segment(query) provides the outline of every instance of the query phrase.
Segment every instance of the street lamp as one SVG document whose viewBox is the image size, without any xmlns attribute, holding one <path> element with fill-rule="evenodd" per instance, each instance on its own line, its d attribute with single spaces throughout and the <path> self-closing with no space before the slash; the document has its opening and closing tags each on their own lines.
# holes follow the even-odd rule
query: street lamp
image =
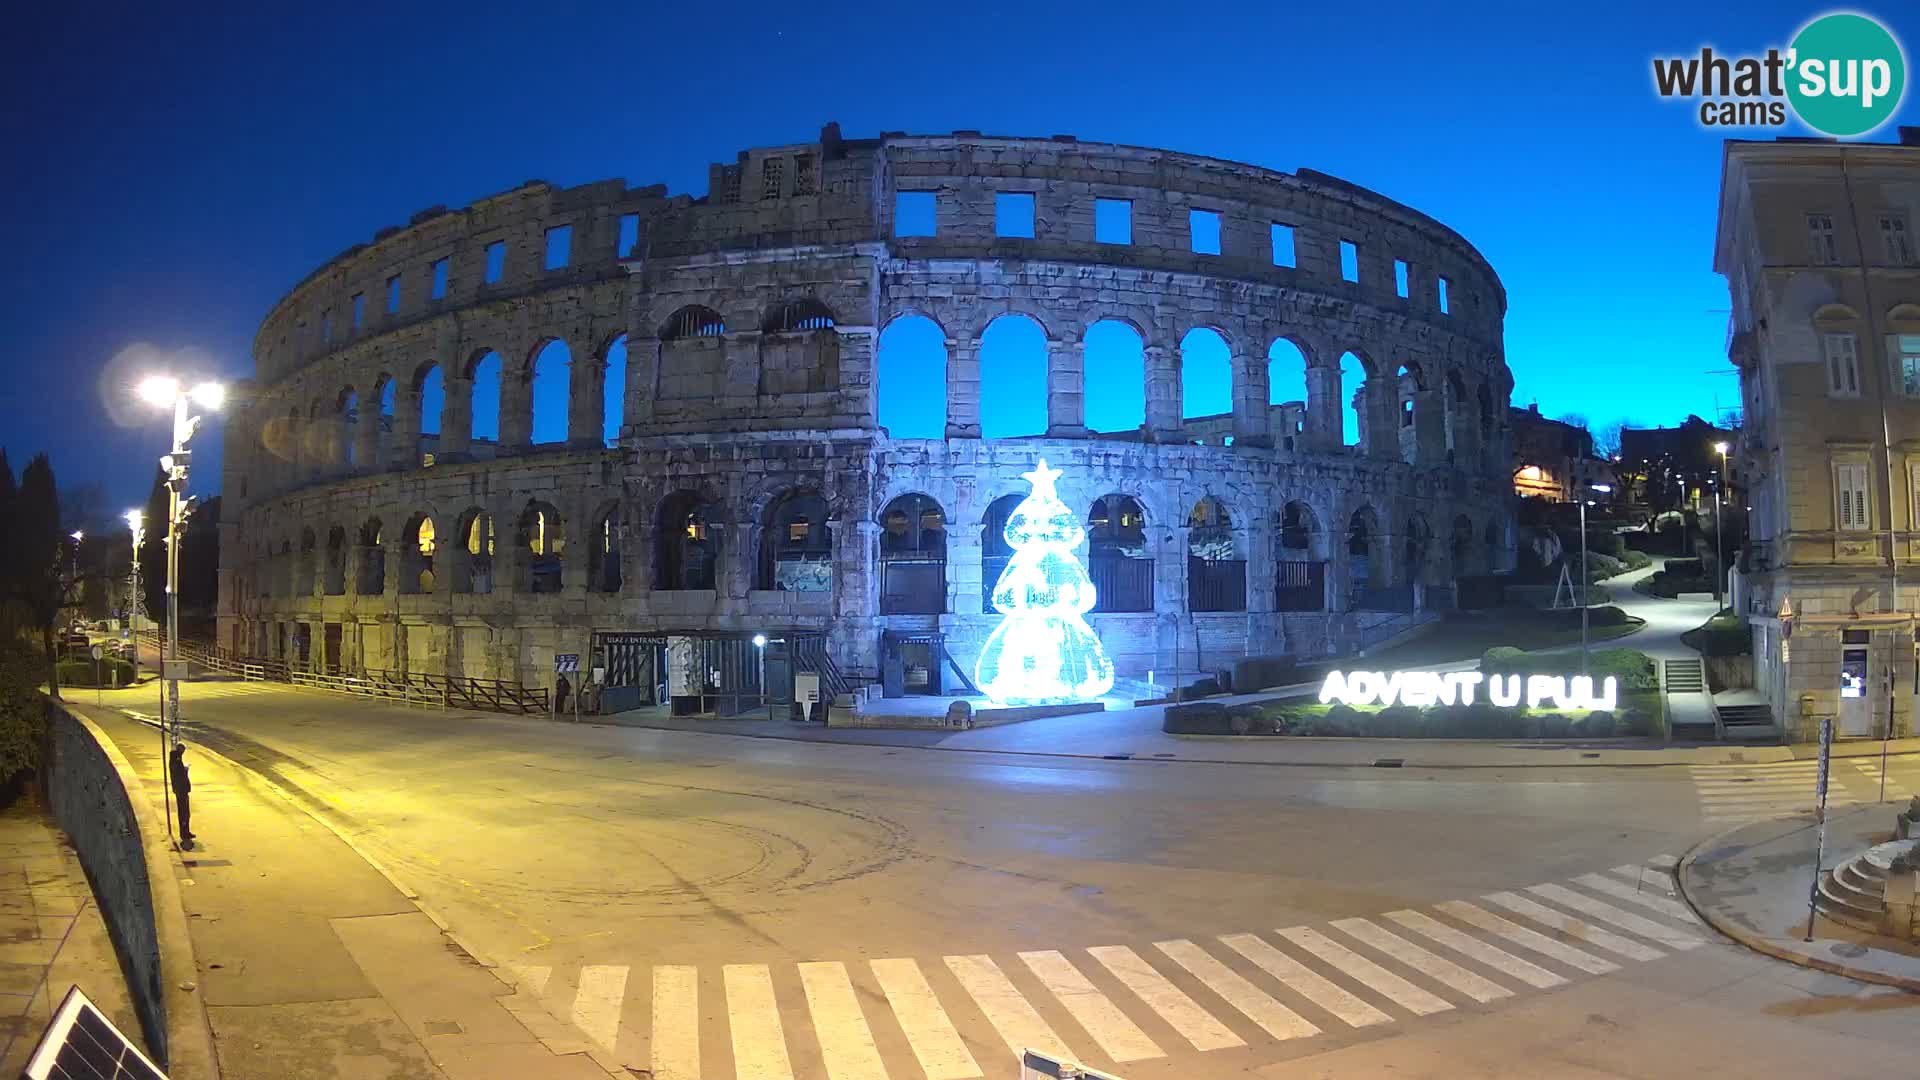
<svg viewBox="0 0 1920 1080">
<path fill-rule="evenodd" d="M 1581 539 L 1581 568 L 1582 578 L 1580 584 L 1581 622 L 1581 669 L 1583 675 L 1589 674 L 1588 658 L 1589 654 L 1589 580 L 1586 519 L 1586 508 L 1589 502 L 1583 491 L 1578 501 L 1579 511 L 1579 528 Z M 1613 489 L 1609 484 L 1590 483 L 1584 486 L 1590 491 L 1609 495 Z"/>
<path fill-rule="evenodd" d="M 68 633 L 72 633 L 79 622 L 81 594 L 78 560 L 79 550 L 85 534 L 79 529 L 69 534 L 73 544 L 70 554 L 70 587 L 72 591 L 72 605 L 69 616 Z"/>
<path fill-rule="evenodd" d="M 1718 455 L 1720 464 L 1719 478 L 1715 491 L 1715 522 L 1716 556 L 1714 584 L 1714 591 L 1717 614 L 1723 605 L 1722 597 L 1723 579 L 1725 574 L 1721 512 L 1722 492 L 1725 486 L 1726 464 L 1730 444 L 1724 440 L 1714 443 L 1714 449 Z"/>
<path fill-rule="evenodd" d="M 773 704 L 766 683 L 766 648 L 769 638 L 763 633 L 754 633 L 750 642 L 756 647 L 759 686 L 769 721 L 772 717 Z"/>
<path fill-rule="evenodd" d="M 163 713 L 163 730 L 178 738 L 179 706 L 178 578 L 180 526 L 191 501 L 182 497 L 188 481 L 191 453 L 187 447 L 202 419 L 189 413 L 193 403 L 208 409 L 219 409 L 225 401 L 225 387 L 216 382 L 202 382 L 188 388 L 172 375 L 157 374 L 146 377 L 136 389 L 140 397 L 152 405 L 173 410 L 173 434 L 171 452 L 160 457 L 160 466 L 167 475 L 168 498 L 167 545 L 167 645 L 161 668 L 168 684 Z"/>
<path fill-rule="evenodd" d="M 140 550 L 144 537 L 144 515 L 140 509 L 129 509 L 124 516 L 132 535 L 131 586 L 128 606 L 129 634 L 132 642 L 131 659 L 134 682 L 138 681 L 140 639 L 139 634 L 139 615 L 142 602 L 140 567 Z"/>
</svg>

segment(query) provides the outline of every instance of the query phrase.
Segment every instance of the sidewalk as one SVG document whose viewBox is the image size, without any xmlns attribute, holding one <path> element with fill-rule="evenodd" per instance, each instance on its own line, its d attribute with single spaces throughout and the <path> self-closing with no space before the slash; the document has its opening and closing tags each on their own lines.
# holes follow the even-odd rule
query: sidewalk
<svg viewBox="0 0 1920 1080">
<path fill-rule="evenodd" d="M 17 1077 L 63 996 L 76 984 L 129 1037 L 140 1043 L 141 1031 L 120 965 L 79 860 L 49 816 L 31 797 L 25 797 L 0 813 L 0 1076 Z"/>
<path fill-rule="evenodd" d="M 232 1080 L 259 1077 L 293 1080 L 408 1077 L 489 1080 L 536 1076 L 568 1080 L 604 1080 L 607 1073 L 582 1053 L 557 1054 L 535 1037 L 504 1004 L 511 988 L 465 953 L 412 901 L 313 815 L 288 801 L 269 782 L 200 746 L 188 745 L 197 850 L 180 853 L 185 869 L 181 882 L 207 1013 L 222 1074 Z M 141 778 L 156 810 L 162 801 L 159 732 L 113 709 L 77 706 L 112 737 Z"/>
<path fill-rule="evenodd" d="M 1713 927 L 1746 947 L 1791 963 L 1878 984 L 1920 992 L 1920 949 L 1817 917 L 1813 926 L 1813 941 L 1807 941 L 1809 896 L 1813 881 L 1817 828 L 1811 813 L 1743 826 L 1701 842 L 1679 865 L 1677 877 L 1681 895 Z M 1824 864 L 1828 869 L 1891 835 L 1895 802 L 1855 808 L 1829 816 Z"/>
</svg>

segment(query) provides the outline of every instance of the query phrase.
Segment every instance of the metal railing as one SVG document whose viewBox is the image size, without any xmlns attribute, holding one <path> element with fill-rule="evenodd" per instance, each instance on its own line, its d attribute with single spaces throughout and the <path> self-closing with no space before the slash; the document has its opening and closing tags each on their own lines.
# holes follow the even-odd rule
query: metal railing
<svg viewBox="0 0 1920 1080">
<path fill-rule="evenodd" d="M 1325 606 L 1325 562 L 1285 560 L 1276 563 L 1275 590 L 1275 610 L 1282 612 L 1298 612 L 1321 611 Z"/>
<path fill-rule="evenodd" d="M 1088 572 L 1096 591 L 1095 612 L 1150 612 L 1154 610 L 1154 560 L 1147 558 L 1131 558 L 1120 552 L 1094 551 L 1089 555 Z"/>
<path fill-rule="evenodd" d="M 944 612 L 946 600 L 945 559 L 923 559 L 883 558 L 880 563 L 881 571 L 880 614 L 939 614 Z"/>
<path fill-rule="evenodd" d="M 1242 560 L 1213 560 L 1190 557 L 1188 561 L 1188 594 L 1189 610 L 1193 612 L 1237 612 L 1246 610 L 1246 562 Z"/>
</svg>

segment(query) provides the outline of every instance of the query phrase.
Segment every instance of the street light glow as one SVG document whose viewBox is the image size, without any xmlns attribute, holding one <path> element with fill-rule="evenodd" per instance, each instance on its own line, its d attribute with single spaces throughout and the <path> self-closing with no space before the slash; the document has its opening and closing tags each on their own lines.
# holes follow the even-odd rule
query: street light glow
<svg viewBox="0 0 1920 1080">
<path fill-rule="evenodd" d="M 125 512 L 124 517 L 128 524 L 131 531 L 137 535 L 141 531 L 144 518 L 143 511 L 139 509 L 131 509 Z"/>
<path fill-rule="evenodd" d="M 209 381 L 200 383 L 193 387 L 191 394 L 194 401 L 204 407 L 210 409 L 220 409 L 224 403 L 225 391 L 224 385 L 216 382 Z"/>
<path fill-rule="evenodd" d="M 1602 493 L 1611 493 L 1613 490 L 1612 485 L 1596 483 L 1591 485 L 1591 490 Z"/>
<path fill-rule="evenodd" d="M 71 538 L 77 543 L 81 542 L 84 536 L 84 532 L 80 530 L 77 530 L 70 534 Z"/>
<path fill-rule="evenodd" d="M 1729 443 L 1725 441 L 1721 441 L 1714 444 L 1714 448 L 1718 454 L 1724 457 L 1728 452 L 1729 448 Z"/>
<path fill-rule="evenodd" d="M 768 640 L 764 634 L 756 633 L 751 639 L 753 644 L 757 647 L 766 647 Z"/>
<path fill-rule="evenodd" d="M 170 376 L 155 374 L 143 379 L 137 389 L 139 396 L 148 403 L 158 406 L 171 406 L 180 394 L 180 385 L 178 380 Z"/>
</svg>

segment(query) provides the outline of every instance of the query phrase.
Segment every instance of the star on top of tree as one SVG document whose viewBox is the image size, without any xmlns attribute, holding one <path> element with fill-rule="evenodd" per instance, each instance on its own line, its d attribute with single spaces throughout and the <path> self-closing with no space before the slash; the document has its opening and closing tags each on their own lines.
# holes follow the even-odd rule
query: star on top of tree
<svg viewBox="0 0 1920 1080">
<path fill-rule="evenodd" d="M 1029 481 L 1033 489 L 1032 495 L 1050 497 L 1056 495 L 1054 481 L 1063 473 L 1059 470 L 1050 468 L 1044 459 L 1040 459 L 1033 470 L 1022 474 L 1023 478 Z"/>
</svg>

